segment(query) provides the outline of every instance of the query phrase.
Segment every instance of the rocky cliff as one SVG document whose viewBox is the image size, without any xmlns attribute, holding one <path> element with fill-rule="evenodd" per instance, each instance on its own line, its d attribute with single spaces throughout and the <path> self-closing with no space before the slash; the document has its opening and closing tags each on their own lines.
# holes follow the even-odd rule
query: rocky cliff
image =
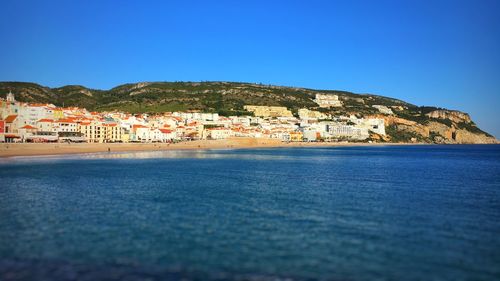
<svg viewBox="0 0 500 281">
<path fill-rule="evenodd" d="M 385 119 L 387 125 L 397 132 L 392 131 L 392 140 L 397 139 L 398 131 L 401 135 L 406 136 L 406 141 L 410 140 L 414 142 L 427 142 L 445 144 L 492 144 L 499 143 L 496 138 L 481 130 L 476 126 L 467 113 L 453 110 L 438 109 L 425 114 L 428 118 L 419 122 L 393 116 L 377 116 Z"/>
<path fill-rule="evenodd" d="M 466 113 L 454 110 L 433 110 L 425 115 L 431 118 L 442 119 L 447 119 L 453 122 L 458 123 L 463 122 L 467 123 L 471 123 L 472 122 L 469 115 Z"/>
</svg>

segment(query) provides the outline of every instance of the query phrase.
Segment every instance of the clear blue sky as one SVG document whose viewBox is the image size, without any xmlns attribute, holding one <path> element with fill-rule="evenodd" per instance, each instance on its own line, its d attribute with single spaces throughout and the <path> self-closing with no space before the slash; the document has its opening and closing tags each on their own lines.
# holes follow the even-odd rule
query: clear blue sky
<svg viewBox="0 0 500 281">
<path fill-rule="evenodd" d="M 142 81 L 239 81 L 327 89 L 337 89 L 363 93 L 373 93 L 402 99 L 420 105 L 434 105 L 469 112 L 480 127 L 500 137 L 500 1 L 493 0 L 447 1 L 305 1 L 237 1 L 107 1 L 103 0 L 69 1 L 45 1 L 1 0 L 0 5 L 0 81 L 30 81 L 53 87 L 69 84 L 79 84 L 94 88 L 107 89 L 123 83 Z"/>
</svg>

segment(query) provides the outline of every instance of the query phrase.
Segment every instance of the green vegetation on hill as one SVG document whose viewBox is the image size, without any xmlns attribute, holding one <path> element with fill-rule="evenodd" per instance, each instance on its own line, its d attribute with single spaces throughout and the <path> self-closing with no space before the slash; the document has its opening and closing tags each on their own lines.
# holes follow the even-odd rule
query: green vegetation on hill
<svg viewBox="0 0 500 281">
<path fill-rule="evenodd" d="M 378 111 L 370 106 L 374 104 L 395 105 L 410 105 L 398 100 L 372 95 L 360 95 L 343 91 L 323 91 L 300 88 L 272 86 L 258 84 L 225 82 L 161 82 L 126 84 L 118 86 L 109 90 L 101 90 L 91 89 L 76 85 L 53 88 L 44 87 L 33 83 L 13 82 L 0 82 L 0 92 L 3 96 L 9 91 L 15 93 L 18 100 L 28 102 L 35 102 L 52 103 L 58 106 L 75 106 L 84 107 L 90 110 L 122 110 L 132 112 L 159 112 L 167 110 L 196 110 L 214 112 L 247 113 L 243 110 L 244 105 L 254 105 L 285 106 L 295 112 L 302 108 L 318 109 L 317 104 L 312 101 L 316 93 L 325 93 L 336 94 L 345 102 L 346 107 L 339 109 L 320 109 L 325 112 L 336 113 L 347 113 L 354 112 L 364 114 L 372 114 Z M 366 104 L 359 101 L 368 100 Z"/>
<path fill-rule="evenodd" d="M 464 129 L 470 132 L 477 134 L 484 134 L 489 137 L 494 137 L 488 133 L 483 131 L 476 126 L 473 122 L 471 123 L 470 123 L 461 122 L 456 124 L 458 129 Z"/>
</svg>

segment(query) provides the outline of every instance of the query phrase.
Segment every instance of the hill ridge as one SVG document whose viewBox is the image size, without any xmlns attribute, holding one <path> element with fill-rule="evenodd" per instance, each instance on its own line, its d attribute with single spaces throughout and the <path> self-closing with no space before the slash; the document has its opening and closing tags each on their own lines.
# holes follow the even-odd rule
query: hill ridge
<svg viewBox="0 0 500 281">
<path fill-rule="evenodd" d="M 300 108 L 305 108 L 334 116 L 345 115 L 343 116 L 355 115 L 360 117 L 377 116 L 386 119 L 386 126 L 393 126 L 393 133 L 404 132 L 407 137 L 427 139 L 433 137 L 432 131 L 447 140 L 454 140 L 449 136 L 455 136 L 455 131 L 462 130 L 488 138 L 494 139 L 491 135 L 479 129 L 465 112 L 432 106 L 418 106 L 399 99 L 368 93 L 360 94 L 342 90 L 322 90 L 300 87 L 269 85 L 258 83 L 222 81 L 172 81 L 144 81 L 118 85 L 108 90 L 93 89 L 80 85 L 68 85 L 52 88 L 30 82 L 0 82 L 0 97 L 4 97 L 11 90 L 19 101 L 37 103 L 49 103 L 59 106 L 75 106 L 94 111 L 110 111 L 117 110 L 132 113 L 156 113 L 172 111 L 193 111 L 216 112 L 222 115 L 252 115 L 243 108 L 247 105 L 276 106 L 288 107 L 296 116 Z M 318 106 L 314 99 L 316 94 L 333 94 L 338 96 L 343 106 L 326 108 Z M 392 114 L 384 113 L 380 106 L 387 108 Z M 435 129 L 443 124 L 446 128 Z"/>
</svg>

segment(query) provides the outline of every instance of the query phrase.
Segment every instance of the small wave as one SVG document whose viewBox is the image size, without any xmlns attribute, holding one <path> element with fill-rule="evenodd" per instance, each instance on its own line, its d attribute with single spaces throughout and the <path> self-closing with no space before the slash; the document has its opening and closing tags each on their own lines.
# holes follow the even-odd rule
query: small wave
<svg viewBox="0 0 500 281">
<path fill-rule="evenodd" d="M 130 281 L 141 280 L 169 280 L 173 281 L 180 280 L 186 281 L 193 280 L 216 280 L 221 281 L 238 280 L 261 281 L 275 281 L 314 280 L 316 279 L 305 279 L 283 276 L 260 274 L 256 273 L 244 274 L 215 271 L 211 272 L 190 271 L 188 269 L 176 266 L 165 267 L 134 264 L 94 264 L 54 260 L 16 259 L 0 259 L 0 280 L 7 281 L 42 280 L 61 281 L 72 280 L 87 281 L 110 280 L 126 280 Z"/>
</svg>

